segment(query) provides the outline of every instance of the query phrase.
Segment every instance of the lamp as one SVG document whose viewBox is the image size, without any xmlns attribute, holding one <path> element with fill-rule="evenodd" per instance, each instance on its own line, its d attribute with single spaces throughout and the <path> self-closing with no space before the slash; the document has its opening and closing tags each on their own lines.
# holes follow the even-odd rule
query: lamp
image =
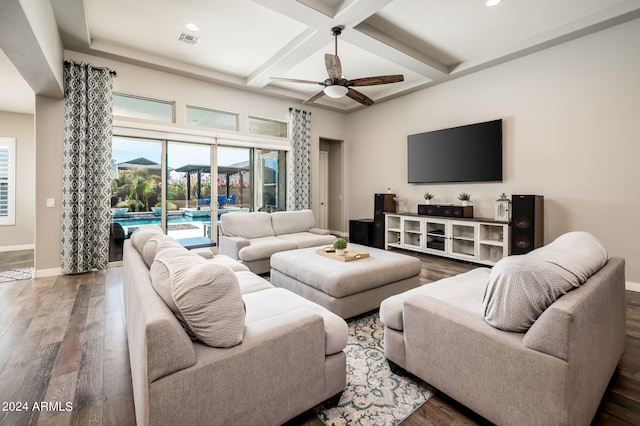
<svg viewBox="0 0 640 426">
<path fill-rule="evenodd" d="M 495 211 L 495 221 L 502 221 L 507 222 L 511 220 L 511 201 L 507 198 L 505 193 L 502 193 L 499 199 L 496 200 Z"/>
<path fill-rule="evenodd" d="M 335 85 L 330 85 L 325 87 L 323 90 L 326 95 L 332 98 L 340 98 L 344 96 L 348 93 L 348 88 L 340 85 L 334 84 Z"/>
</svg>

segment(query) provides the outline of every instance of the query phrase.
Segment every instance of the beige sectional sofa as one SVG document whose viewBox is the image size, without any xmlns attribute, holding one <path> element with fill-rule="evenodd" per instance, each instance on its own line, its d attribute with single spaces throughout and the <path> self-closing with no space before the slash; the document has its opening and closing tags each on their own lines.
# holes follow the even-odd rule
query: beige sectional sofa
<svg viewBox="0 0 640 426">
<path fill-rule="evenodd" d="M 171 237 L 162 235 L 159 227 L 152 225 L 137 229 L 124 246 L 123 273 L 124 307 L 133 386 L 136 420 L 138 425 L 190 424 L 223 425 L 236 424 L 277 425 L 342 392 L 346 379 L 346 347 L 348 330 L 344 320 L 320 306 L 284 289 L 276 288 L 238 263 L 224 256 L 206 259 L 183 248 Z"/>
<path fill-rule="evenodd" d="M 299 211 L 283 211 L 270 213 L 262 212 L 240 213 L 228 213 L 221 216 L 218 245 L 220 253 L 230 257 L 249 267 L 252 272 L 259 274 L 268 273 L 270 269 L 270 258 L 272 254 L 282 251 L 332 244 L 336 237 L 327 230 L 316 228 L 314 214 L 310 209 Z"/>
<path fill-rule="evenodd" d="M 624 350 L 625 336 L 625 276 L 623 259 L 602 257 L 602 250 L 582 235 L 571 234 L 524 256 L 513 256 L 491 269 L 481 268 L 411 290 L 383 301 L 380 308 L 380 317 L 385 326 L 385 354 L 387 359 L 419 377 L 494 423 L 504 425 L 587 425 L 591 422 Z M 539 296 L 549 286 L 557 293 L 552 297 L 546 292 L 546 310 L 531 305 L 532 300 L 544 300 Z M 593 264 L 588 258 L 595 252 L 602 259 Z M 503 330 L 522 327 L 527 329 L 519 332 Z M 542 314 L 535 318 L 530 313 L 542 309 Z M 557 271 L 550 275 L 538 268 Z M 524 279 L 518 278 L 518 267 Z M 579 269 L 588 272 L 581 276 Z"/>
</svg>

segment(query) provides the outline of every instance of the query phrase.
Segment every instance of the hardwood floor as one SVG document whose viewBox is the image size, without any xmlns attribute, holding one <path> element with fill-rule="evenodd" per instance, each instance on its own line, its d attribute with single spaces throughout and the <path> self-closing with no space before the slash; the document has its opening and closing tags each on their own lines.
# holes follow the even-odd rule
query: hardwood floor
<svg viewBox="0 0 640 426">
<path fill-rule="evenodd" d="M 104 271 L 77 275 L 34 279 L 0 284 L 0 405 L 0 425 L 131 425 L 135 424 L 130 371 L 123 314 L 121 268 L 115 267 Z M 623 425 L 640 424 L 640 293 L 627 292 L 627 343 L 624 355 L 594 421 L 598 425 Z M 437 394 L 404 421 L 403 425 L 445 425 L 486 423 L 483 419 L 443 394 Z M 440 258 L 420 255 L 423 265 L 421 281 L 426 283 L 471 269 L 477 266 Z M 288 424 L 322 425 L 311 413 L 305 413 Z"/>
<path fill-rule="evenodd" d="M 4 252 L 0 252 L 0 270 L 8 269 L 13 268 L 25 268 L 34 266 L 34 250 L 21 250 Z"/>
</svg>

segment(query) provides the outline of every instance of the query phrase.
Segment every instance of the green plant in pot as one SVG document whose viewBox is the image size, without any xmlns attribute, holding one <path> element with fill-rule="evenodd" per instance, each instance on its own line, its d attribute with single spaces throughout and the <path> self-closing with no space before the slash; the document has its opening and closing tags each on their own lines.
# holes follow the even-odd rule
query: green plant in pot
<svg viewBox="0 0 640 426">
<path fill-rule="evenodd" d="M 458 199 L 462 202 L 462 206 L 467 206 L 469 205 L 471 201 L 471 197 L 469 193 L 463 192 L 459 194 Z"/>
<path fill-rule="evenodd" d="M 425 204 L 431 204 L 432 200 L 435 196 L 435 195 L 429 192 L 427 192 L 424 194 Z"/>
<path fill-rule="evenodd" d="M 345 250 L 347 246 L 347 244 L 346 240 L 342 238 L 339 238 L 334 241 L 333 246 L 334 250 L 337 255 L 342 256 L 345 254 Z"/>
</svg>

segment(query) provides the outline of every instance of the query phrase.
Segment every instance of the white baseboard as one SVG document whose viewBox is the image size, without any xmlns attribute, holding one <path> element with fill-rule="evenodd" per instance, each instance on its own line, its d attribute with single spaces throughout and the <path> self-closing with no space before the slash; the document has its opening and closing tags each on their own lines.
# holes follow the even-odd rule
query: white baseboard
<svg viewBox="0 0 640 426">
<path fill-rule="evenodd" d="M 36 270 L 34 274 L 34 278 L 42 278 L 55 276 L 62 275 L 61 268 L 51 268 L 53 269 Z M 121 261 L 116 261 L 114 262 L 110 262 L 108 266 L 109 268 L 114 267 L 121 267 L 124 263 Z"/>
<path fill-rule="evenodd" d="M 626 290 L 637 292 L 640 292 L 640 283 L 631 282 L 626 280 L 625 285 Z"/>
<path fill-rule="evenodd" d="M 50 269 L 36 270 L 34 274 L 34 278 L 41 278 L 55 276 L 62 275 L 61 268 L 54 268 Z"/>
<path fill-rule="evenodd" d="M 34 244 L 27 244 L 23 245 L 5 246 L 0 246 L 0 252 L 16 251 L 25 250 L 32 250 L 36 247 L 35 246 Z"/>
</svg>

